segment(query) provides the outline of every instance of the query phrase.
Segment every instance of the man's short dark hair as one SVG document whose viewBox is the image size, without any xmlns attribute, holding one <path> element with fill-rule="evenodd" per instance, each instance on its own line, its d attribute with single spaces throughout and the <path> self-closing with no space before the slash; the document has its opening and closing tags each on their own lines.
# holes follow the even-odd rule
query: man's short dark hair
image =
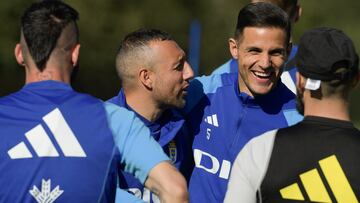
<svg viewBox="0 0 360 203">
<path fill-rule="evenodd" d="M 135 64 L 141 63 L 146 65 L 151 66 L 151 59 L 147 58 L 146 52 L 149 48 L 150 43 L 156 41 L 174 41 L 171 35 L 163 31 L 155 29 L 146 29 L 142 28 L 126 35 L 121 44 L 118 51 L 116 59 L 116 68 L 123 86 L 130 84 L 134 76 L 134 72 Z"/>
<path fill-rule="evenodd" d="M 37 67 L 40 71 L 44 70 L 47 62 L 53 50 L 56 46 L 58 40 L 64 28 L 71 23 L 74 23 L 76 36 L 75 37 L 76 42 L 78 42 L 78 30 L 76 22 L 78 19 L 78 12 L 72 8 L 68 5 L 60 1 L 54 0 L 45 0 L 40 2 L 32 4 L 24 13 L 21 19 L 21 30 L 25 40 L 27 46 L 31 56 L 35 63 Z"/>
<path fill-rule="evenodd" d="M 236 39 L 242 35 L 243 31 L 246 27 L 273 27 L 282 29 L 286 32 L 287 38 L 288 43 L 290 39 L 291 29 L 291 24 L 289 19 L 286 13 L 282 9 L 277 6 L 270 3 L 262 2 L 258 2 L 256 3 L 250 3 L 240 10 L 236 27 L 235 34 Z"/>
<path fill-rule="evenodd" d="M 289 16 L 290 20 L 294 18 L 297 13 L 298 0 L 264 0 L 264 2 L 267 2 L 272 3 L 278 6 L 284 10 Z"/>
<path fill-rule="evenodd" d="M 119 51 L 119 52 L 124 51 L 126 51 L 135 47 L 140 47 L 146 45 L 147 45 L 152 41 L 158 41 L 173 40 L 172 36 L 170 34 L 160 30 L 156 29 L 147 29 L 144 28 L 137 30 L 126 35 L 120 46 Z"/>
</svg>

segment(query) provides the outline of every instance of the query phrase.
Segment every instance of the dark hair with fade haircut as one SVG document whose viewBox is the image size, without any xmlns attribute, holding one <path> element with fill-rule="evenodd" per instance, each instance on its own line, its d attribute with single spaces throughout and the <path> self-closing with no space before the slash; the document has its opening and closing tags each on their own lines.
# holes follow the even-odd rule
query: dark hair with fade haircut
<svg viewBox="0 0 360 203">
<path fill-rule="evenodd" d="M 45 0 L 40 2 L 32 4 L 24 13 L 21 19 L 21 30 L 22 32 L 29 51 L 37 67 L 41 71 L 43 71 L 50 56 L 54 48 L 56 47 L 57 41 L 61 34 L 64 28 L 68 25 L 73 22 L 75 26 L 76 32 L 76 40 L 78 43 L 78 30 L 76 20 L 78 20 L 78 12 L 74 9 L 61 1 L 57 0 Z"/>
<path fill-rule="evenodd" d="M 173 37 L 169 33 L 156 29 L 147 29 L 143 28 L 138 30 L 137 30 L 126 35 L 122 41 L 117 53 L 116 60 L 116 68 L 121 81 L 123 86 L 129 83 L 134 76 L 133 71 L 134 64 L 141 62 L 142 63 L 146 62 L 151 63 L 151 59 L 147 58 L 145 52 L 150 49 L 149 46 L 151 42 L 158 41 L 174 41 Z M 150 66 L 152 65 L 148 64 Z"/>
<path fill-rule="evenodd" d="M 151 41 L 159 41 L 174 40 L 170 34 L 166 32 L 156 29 L 150 29 L 142 28 L 126 35 L 120 46 L 120 47 L 118 51 L 127 50 L 136 47 L 146 46 Z"/>
<path fill-rule="evenodd" d="M 239 37 L 243 32 L 246 27 L 272 27 L 279 28 L 283 29 L 286 33 L 287 37 L 287 42 L 289 42 L 291 33 L 291 24 L 287 14 L 279 7 L 273 4 L 265 2 L 259 2 L 255 3 L 250 3 L 240 10 L 236 27 L 235 33 L 235 37 Z"/>
</svg>

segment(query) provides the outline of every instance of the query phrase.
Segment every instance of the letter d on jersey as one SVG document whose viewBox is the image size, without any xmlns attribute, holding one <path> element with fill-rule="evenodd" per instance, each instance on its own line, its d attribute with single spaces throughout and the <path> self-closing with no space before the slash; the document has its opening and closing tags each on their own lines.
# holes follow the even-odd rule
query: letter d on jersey
<svg viewBox="0 0 360 203">
<path fill-rule="evenodd" d="M 219 177 L 224 179 L 228 179 L 229 177 L 231 166 L 231 165 L 230 161 L 226 160 L 222 160 L 221 167 L 219 160 L 214 156 L 206 152 L 202 151 L 198 149 L 194 149 L 194 154 L 195 166 L 198 168 L 200 168 L 210 173 L 215 174 L 217 174 L 220 168 Z M 202 165 L 201 162 L 201 161 L 203 157 L 207 157 L 209 161 L 211 159 L 212 167 Z"/>
</svg>

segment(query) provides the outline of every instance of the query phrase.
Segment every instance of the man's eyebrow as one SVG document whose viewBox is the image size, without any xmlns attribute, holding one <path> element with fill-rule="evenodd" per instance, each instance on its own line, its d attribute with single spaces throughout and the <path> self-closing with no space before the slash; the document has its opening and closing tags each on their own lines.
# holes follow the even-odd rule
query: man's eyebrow
<svg viewBox="0 0 360 203">
<path fill-rule="evenodd" d="M 262 49 L 258 47 L 252 46 L 248 46 L 250 47 L 245 47 L 245 50 L 249 51 L 247 50 L 252 50 L 261 51 Z"/>
<path fill-rule="evenodd" d="M 270 52 L 284 52 L 287 50 L 284 48 L 273 48 L 275 49 L 271 49 Z"/>
<path fill-rule="evenodd" d="M 174 63 L 175 64 L 177 64 L 182 63 L 186 61 L 186 54 L 184 53 L 185 54 L 181 54 Z"/>
</svg>

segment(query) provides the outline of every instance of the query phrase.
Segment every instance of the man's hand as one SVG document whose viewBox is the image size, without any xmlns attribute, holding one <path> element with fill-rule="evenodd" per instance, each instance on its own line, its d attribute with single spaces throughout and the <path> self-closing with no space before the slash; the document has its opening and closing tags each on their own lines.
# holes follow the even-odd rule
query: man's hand
<svg viewBox="0 0 360 203">
<path fill-rule="evenodd" d="M 162 162 L 157 165 L 151 170 L 147 179 L 144 185 L 148 188 L 160 198 L 161 202 L 166 203 L 184 203 L 188 202 L 188 194 L 186 181 L 185 179 L 170 162 Z"/>
</svg>

